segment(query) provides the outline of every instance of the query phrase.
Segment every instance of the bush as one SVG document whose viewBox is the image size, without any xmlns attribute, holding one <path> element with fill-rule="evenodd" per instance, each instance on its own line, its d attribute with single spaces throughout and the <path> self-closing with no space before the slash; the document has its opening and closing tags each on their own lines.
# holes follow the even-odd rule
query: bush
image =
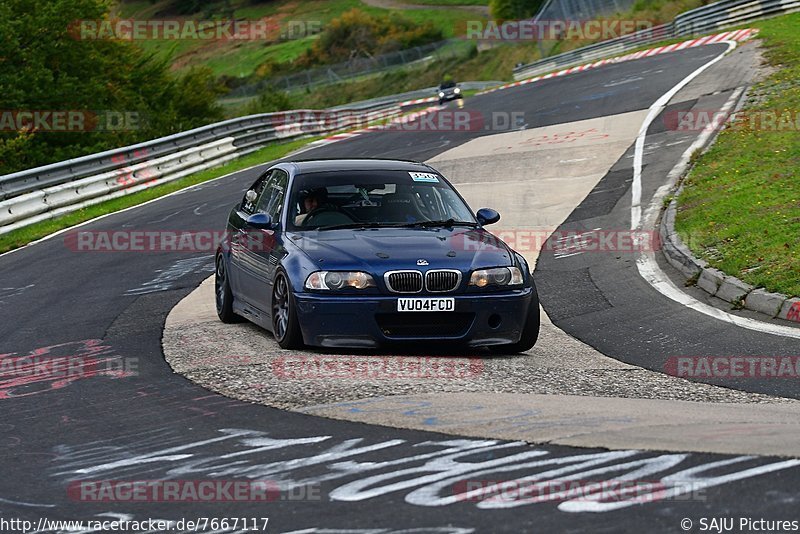
<svg viewBox="0 0 800 534">
<path fill-rule="evenodd" d="M 293 109 L 293 103 L 287 94 L 269 86 L 259 97 L 249 102 L 245 109 L 245 115 L 261 113 L 266 113 L 289 110 Z"/>
<path fill-rule="evenodd" d="M 296 66 L 305 68 L 316 65 L 343 62 L 359 57 L 368 57 L 422 45 L 445 39 L 442 30 L 429 23 L 420 25 L 396 13 L 385 16 L 373 16 L 355 8 L 342 14 L 339 18 L 333 19 L 312 47 L 296 60 Z"/>
</svg>

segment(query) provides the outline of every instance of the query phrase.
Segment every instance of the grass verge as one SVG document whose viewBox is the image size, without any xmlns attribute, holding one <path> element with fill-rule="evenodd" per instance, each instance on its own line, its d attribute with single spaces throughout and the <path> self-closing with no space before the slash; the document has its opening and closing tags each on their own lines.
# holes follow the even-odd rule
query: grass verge
<svg viewBox="0 0 800 534">
<path fill-rule="evenodd" d="M 226 18 L 231 16 L 226 12 L 232 9 L 232 17 L 241 20 L 256 20 L 268 17 L 285 29 L 293 24 L 295 28 L 303 28 L 305 24 L 324 27 L 333 19 L 354 8 L 376 15 L 387 15 L 391 10 L 371 6 L 359 0 L 275 0 L 271 2 L 252 2 L 248 0 L 233 0 L 198 3 L 196 12 L 190 15 L 169 15 L 168 7 L 176 3 L 162 0 L 121 2 L 115 12 L 125 18 L 145 19 L 164 17 L 209 20 L 219 17 Z M 139 40 L 137 44 L 160 60 L 168 61 L 176 71 L 199 65 L 208 66 L 216 76 L 227 76 L 237 78 L 246 78 L 259 71 L 259 67 L 271 61 L 278 63 L 290 63 L 312 46 L 318 36 L 311 35 L 290 40 L 273 42 L 233 40 L 227 42 L 191 39 L 173 41 L 153 40 Z M 447 9 L 431 4 L 431 9 L 418 9 L 400 10 L 403 16 L 418 23 L 429 22 L 442 30 L 445 38 L 453 37 L 458 29 L 464 27 L 467 21 L 479 18 L 474 12 L 457 9 Z"/>
<path fill-rule="evenodd" d="M 44 221 L 0 235 L 0 253 L 18 248 L 58 231 L 100 216 L 125 209 L 191 186 L 266 162 L 281 158 L 313 141 L 323 137 L 312 137 L 268 146 L 218 167 L 199 172 L 172 182 L 97 204 L 50 220 Z"/>
<path fill-rule="evenodd" d="M 800 12 L 750 24 L 760 29 L 759 37 L 764 42 L 766 59 L 776 70 L 756 85 L 744 109 L 743 117 L 721 133 L 713 147 L 699 158 L 684 183 L 685 187 L 678 200 L 676 230 L 693 252 L 714 267 L 756 286 L 794 296 L 800 296 L 800 182 L 796 173 L 800 165 L 800 33 Z"/>
</svg>

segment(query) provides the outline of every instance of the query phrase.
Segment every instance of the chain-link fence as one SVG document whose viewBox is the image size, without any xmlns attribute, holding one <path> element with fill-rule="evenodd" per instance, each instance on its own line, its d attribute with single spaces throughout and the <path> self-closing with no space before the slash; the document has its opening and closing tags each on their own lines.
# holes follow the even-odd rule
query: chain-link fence
<svg viewBox="0 0 800 534">
<path fill-rule="evenodd" d="M 540 11 L 536 15 L 535 20 L 539 21 L 556 20 L 567 20 L 572 21 L 593 19 L 601 16 L 625 12 L 631 9 L 636 0 L 550 0 L 545 3 Z"/>
<path fill-rule="evenodd" d="M 265 79 L 256 83 L 236 88 L 226 95 L 225 99 L 238 99 L 256 96 L 268 88 L 286 91 L 292 91 L 335 83 L 404 66 L 429 59 L 445 59 L 463 57 L 468 54 L 472 44 L 456 39 L 450 39 L 412 48 L 370 57 L 357 57 L 345 62 L 307 70 L 290 75 Z"/>
<path fill-rule="evenodd" d="M 628 11 L 632 8 L 636 0 L 547 0 L 534 18 L 534 22 L 555 21 L 584 21 Z M 551 43 L 547 46 L 540 40 L 538 44 L 540 54 L 543 58 L 551 54 L 557 43 Z"/>
</svg>

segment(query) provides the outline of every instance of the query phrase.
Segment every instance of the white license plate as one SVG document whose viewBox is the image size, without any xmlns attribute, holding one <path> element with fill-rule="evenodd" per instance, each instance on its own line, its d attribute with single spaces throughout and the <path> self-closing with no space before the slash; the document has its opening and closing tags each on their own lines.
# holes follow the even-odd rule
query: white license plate
<svg viewBox="0 0 800 534">
<path fill-rule="evenodd" d="M 455 310 L 455 298 L 399 298 L 397 304 L 397 312 L 447 312 Z"/>
</svg>

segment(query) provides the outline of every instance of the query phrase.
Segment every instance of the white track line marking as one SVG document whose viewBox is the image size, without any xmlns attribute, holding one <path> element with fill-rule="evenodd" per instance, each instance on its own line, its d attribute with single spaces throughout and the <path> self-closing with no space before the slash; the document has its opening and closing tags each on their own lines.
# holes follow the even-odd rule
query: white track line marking
<svg viewBox="0 0 800 534">
<path fill-rule="evenodd" d="M 640 276 L 663 295 L 678 303 L 711 317 L 730 324 L 751 330 L 769 334 L 800 339 L 800 329 L 781 325 L 773 324 L 731 314 L 702 302 L 689 295 L 676 286 L 672 282 L 659 267 L 653 251 L 643 252 L 637 262 L 637 266 Z M 654 195 L 644 217 L 644 221 L 639 220 L 634 226 L 634 206 L 631 214 L 633 231 L 638 229 L 640 224 L 649 227 L 654 226 L 664 199 L 686 168 L 693 153 L 704 146 L 712 135 L 716 132 L 744 90 L 742 87 L 734 92 L 714 119 L 685 151 L 676 165 L 668 175 L 667 183 L 661 186 Z M 639 168 L 638 193 L 641 197 L 641 168 Z M 723 55 L 736 46 L 735 42 L 728 41 L 729 49 Z M 652 121 L 649 113 L 643 128 Z M 707 67 L 719 60 L 720 56 L 702 68 Z M 641 155 L 637 138 L 637 153 Z M 637 186 L 635 177 L 633 186 Z M 675 94 L 670 90 L 670 97 Z M 638 213 L 641 219 L 641 212 L 639 208 Z"/>
<path fill-rule="evenodd" d="M 641 195 L 642 191 L 641 178 L 645 141 L 648 129 L 653 121 L 666 106 L 673 96 L 703 72 L 720 60 L 738 45 L 733 41 L 726 41 L 728 48 L 722 53 L 710 61 L 698 68 L 677 84 L 650 106 L 649 111 L 640 129 L 635 143 L 634 164 L 634 172 L 632 188 L 631 221 L 631 229 L 636 230 L 640 227 L 641 219 Z"/>
</svg>

